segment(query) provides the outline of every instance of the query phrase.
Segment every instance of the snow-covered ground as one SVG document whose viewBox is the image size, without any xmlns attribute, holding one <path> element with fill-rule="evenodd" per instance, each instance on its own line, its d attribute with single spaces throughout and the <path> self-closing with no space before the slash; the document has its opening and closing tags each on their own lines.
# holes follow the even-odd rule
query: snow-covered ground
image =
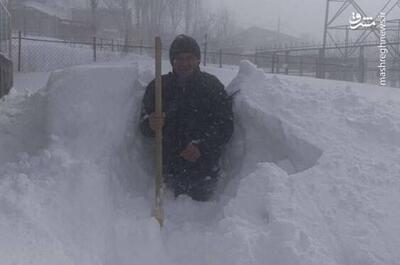
<svg viewBox="0 0 400 265">
<path fill-rule="evenodd" d="M 0 105 L 0 250 L 1 264 L 75 264 L 96 265 L 100 264 L 127 265 L 137 264 L 188 265 L 210 264 L 309 265 L 400 265 L 400 255 L 397 250 L 400 245 L 400 179 L 400 90 L 361 84 L 277 75 L 267 75 L 245 60 L 237 70 L 221 69 L 209 67 L 206 71 L 216 74 L 227 86 L 229 92 L 242 89 L 235 99 L 235 134 L 227 147 L 222 161 L 224 176 L 220 184 L 218 196 L 211 202 L 196 202 L 185 196 L 174 199 L 167 192 L 165 200 L 166 223 L 162 232 L 151 214 L 153 198 L 152 144 L 136 130 L 143 87 L 153 76 L 151 59 L 134 57 L 124 62 L 75 67 L 53 72 L 45 83 L 49 74 L 17 75 L 16 86 Z M 167 61 L 164 68 L 168 72 Z"/>
</svg>

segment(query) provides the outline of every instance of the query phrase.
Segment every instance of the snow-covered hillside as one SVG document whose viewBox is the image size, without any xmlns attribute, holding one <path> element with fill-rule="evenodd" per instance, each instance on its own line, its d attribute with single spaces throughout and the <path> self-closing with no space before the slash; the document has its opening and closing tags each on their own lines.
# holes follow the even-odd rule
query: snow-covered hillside
<svg viewBox="0 0 400 265">
<path fill-rule="evenodd" d="M 204 69 L 220 77 L 230 92 L 240 90 L 235 99 L 235 134 L 225 151 L 223 159 L 224 175 L 219 188 L 220 194 L 211 202 L 196 202 L 185 196 L 174 199 L 167 192 L 165 200 L 166 224 L 162 232 L 151 214 L 153 199 L 152 142 L 141 136 L 137 129 L 138 114 L 145 84 L 153 77 L 151 60 L 138 57 L 126 62 L 74 67 L 52 73 L 46 85 L 39 89 L 20 79 L 10 95 L 0 102 L 0 254 L 3 264 L 79 264 L 96 265 L 100 264 L 127 265 L 137 264 L 188 265 L 212 264 L 313 265 L 400 265 L 400 232 L 397 227 L 400 222 L 400 167 L 398 161 L 400 154 L 400 92 L 395 89 L 360 84 L 265 74 L 247 61 L 242 62 L 238 71 L 214 68 Z"/>
</svg>

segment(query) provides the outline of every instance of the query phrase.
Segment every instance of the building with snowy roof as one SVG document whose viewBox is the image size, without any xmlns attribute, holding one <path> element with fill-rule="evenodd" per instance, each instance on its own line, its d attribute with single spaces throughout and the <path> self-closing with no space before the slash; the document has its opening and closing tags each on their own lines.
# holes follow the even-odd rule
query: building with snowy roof
<svg viewBox="0 0 400 265">
<path fill-rule="evenodd" d="M 40 36 L 66 40 L 87 41 L 91 41 L 93 36 L 92 21 L 92 12 L 90 8 L 76 8 L 66 7 L 37 0 L 28 0 L 14 3 L 12 8 L 13 18 L 13 29 L 16 31 L 21 31 L 23 35 Z M 123 39 L 126 33 L 124 17 L 123 11 L 119 9 L 105 8 L 98 8 L 96 19 L 96 35 L 98 38 L 119 39 Z M 128 10 L 126 18 L 130 26 L 132 24 L 131 10 Z"/>
<path fill-rule="evenodd" d="M 23 1 L 15 4 L 12 11 L 14 15 L 13 18 L 13 30 L 20 31 L 25 35 L 29 35 L 49 37 L 64 39 L 72 39 L 81 40 L 85 37 L 90 35 L 90 27 L 84 23 L 76 21 L 72 21 L 71 16 L 71 11 L 70 9 L 57 6 L 52 6 L 48 4 L 37 1 Z"/>
</svg>

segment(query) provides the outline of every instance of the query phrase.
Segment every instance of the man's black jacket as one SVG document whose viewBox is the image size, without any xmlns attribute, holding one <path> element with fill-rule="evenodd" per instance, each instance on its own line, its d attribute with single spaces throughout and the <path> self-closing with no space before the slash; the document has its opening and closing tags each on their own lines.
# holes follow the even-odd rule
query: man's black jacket
<svg viewBox="0 0 400 265">
<path fill-rule="evenodd" d="M 163 97 L 162 104 L 162 108 L 166 115 L 163 131 L 163 146 L 164 166 L 170 164 L 177 159 L 181 159 L 178 154 L 184 150 L 189 143 L 195 143 L 199 147 L 201 154 L 201 160 L 206 161 L 208 165 L 217 163 L 221 153 L 221 148 L 230 138 L 233 132 L 233 116 L 231 99 L 228 97 L 223 85 L 215 76 L 198 70 L 193 75 L 184 85 L 178 85 L 176 74 L 170 73 L 162 76 L 162 91 Z M 154 137 L 154 132 L 150 129 L 148 117 L 155 110 L 155 81 L 153 80 L 147 87 L 143 98 L 140 125 L 142 133 L 146 136 Z"/>
</svg>

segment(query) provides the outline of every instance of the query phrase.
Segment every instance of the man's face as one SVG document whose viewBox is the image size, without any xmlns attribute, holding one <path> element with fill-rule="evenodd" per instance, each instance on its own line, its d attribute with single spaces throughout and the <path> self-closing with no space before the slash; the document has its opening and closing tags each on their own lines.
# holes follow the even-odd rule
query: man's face
<svg viewBox="0 0 400 265">
<path fill-rule="evenodd" d="M 200 63 L 200 61 L 194 54 L 190 53 L 181 53 L 177 55 L 176 55 L 174 59 L 173 60 L 173 69 L 176 74 L 180 77 L 182 78 L 186 78 L 192 75 L 195 70 L 196 69 L 197 69 Z"/>
</svg>

